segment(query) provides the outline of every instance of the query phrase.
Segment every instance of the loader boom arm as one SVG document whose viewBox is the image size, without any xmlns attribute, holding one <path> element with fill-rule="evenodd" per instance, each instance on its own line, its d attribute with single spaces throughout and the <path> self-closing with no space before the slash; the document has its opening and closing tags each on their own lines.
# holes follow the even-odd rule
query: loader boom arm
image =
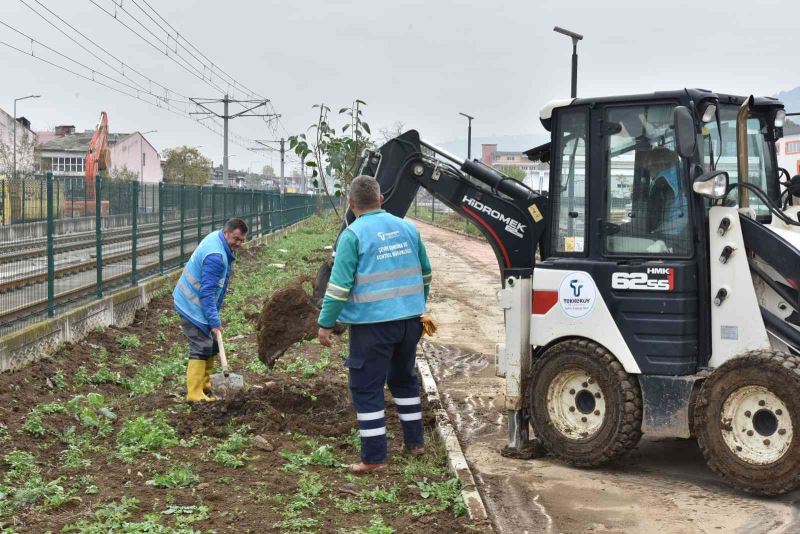
<svg viewBox="0 0 800 534">
<path fill-rule="evenodd" d="M 385 200 L 382 208 L 398 217 L 404 217 L 415 199 L 418 189 L 422 187 L 447 206 L 475 224 L 491 245 L 504 278 L 506 274 L 519 270 L 532 272 L 536 249 L 540 242 L 545 228 L 546 197 L 539 195 L 522 184 L 476 161 L 464 161 L 433 145 L 420 140 L 418 132 L 411 130 L 389 141 L 376 151 L 367 153 L 362 173 L 376 177 Z M 354 219 L 352 212 L 347 211 L 345 224 L 350 224 Z"/>
</svg>

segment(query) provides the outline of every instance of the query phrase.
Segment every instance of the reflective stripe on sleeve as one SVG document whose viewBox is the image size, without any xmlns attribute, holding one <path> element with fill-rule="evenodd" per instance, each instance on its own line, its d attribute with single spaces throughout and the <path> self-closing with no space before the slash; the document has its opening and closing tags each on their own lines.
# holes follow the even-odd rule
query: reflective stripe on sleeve
<svg viewBox="0 0 800 534">
<path fill-rule="evenodd" d="M 329 282 L 326 291 L 326 296 L 329 296 L 334 299 L 342 301 L 347 301 L 351 291 L 336 285 Z"/>
<path fill-rule="evenodd" d="M 430 284 L 432 280 L 432 272 L 431 274 L 423 275 L 423 284 L 426 285 L 430 285 Z"/>
</svg>

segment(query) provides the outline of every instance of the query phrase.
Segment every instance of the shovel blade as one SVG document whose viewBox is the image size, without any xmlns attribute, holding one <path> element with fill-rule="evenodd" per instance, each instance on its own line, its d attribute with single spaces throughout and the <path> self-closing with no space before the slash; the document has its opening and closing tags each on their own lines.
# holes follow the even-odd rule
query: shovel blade
<svg viewBox="0 0 800 534">
<path fill-rule="evenodd" d="M 222 373 L 211 374 L 212 391 L 216 395 L 225 396 L 227 393 L 243 389 L 244 385 L 244 380 L 242 375 L 233 373 L 229 373 L 227 377 Z"/>
</svg>

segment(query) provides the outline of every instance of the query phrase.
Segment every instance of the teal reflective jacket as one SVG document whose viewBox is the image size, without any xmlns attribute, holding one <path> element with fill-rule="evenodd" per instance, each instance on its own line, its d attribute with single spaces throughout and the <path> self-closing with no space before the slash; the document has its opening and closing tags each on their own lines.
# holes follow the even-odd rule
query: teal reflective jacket
<svg viewBox="0 0 800 534">
<path fill-rule="evenodd" d="M 425 294 L 422 269 L 419 257 L 419 235 L 413 224 L 388 213 L 380 212 L 360 217 L 344 231 L 354 233 L 358 241 L 358 260 L 354 276 L 354 283 L 351 289 L 336 286 L 333 282 L 329 284 L 326 296 L 345 302 L 338 321 L 348 324 L 377 323 L 423 315 L 425 308 Z"/>
</svg>

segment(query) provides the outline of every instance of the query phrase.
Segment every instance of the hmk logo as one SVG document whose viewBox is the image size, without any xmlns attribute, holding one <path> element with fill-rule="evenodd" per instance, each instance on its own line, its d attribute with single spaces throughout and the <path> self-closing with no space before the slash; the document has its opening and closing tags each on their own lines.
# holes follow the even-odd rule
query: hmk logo
<svg viewBox="0 0 800 534">
<path fill-rule="evenodd" d="M 572 289 L 574 297 L 576 298 L 580 297 L 581 290 L 584 284 L 580 284 L 577 280 L 571 280 L 570 285 Z"/>
</svg>

